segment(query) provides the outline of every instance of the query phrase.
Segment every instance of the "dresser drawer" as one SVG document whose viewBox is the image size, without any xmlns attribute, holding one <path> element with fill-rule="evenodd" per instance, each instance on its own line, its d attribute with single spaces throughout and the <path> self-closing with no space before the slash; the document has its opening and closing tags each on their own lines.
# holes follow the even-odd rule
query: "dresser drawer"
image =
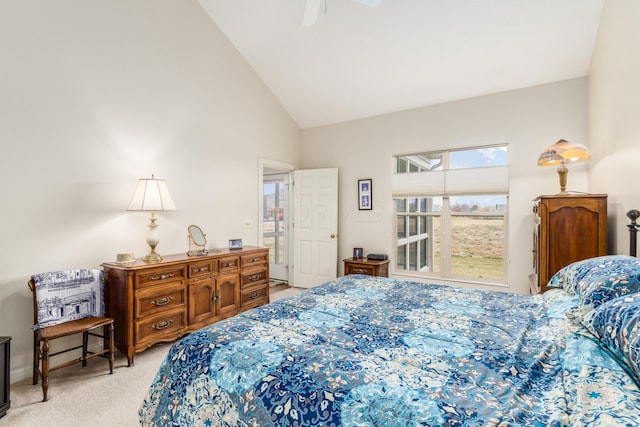
<svg viewBox="0 0 640 427">
<path fill-rule="evenodd" d="M 186 303 L 186 287 L 179 283 L 177 284 L 159 285 L 154 287 L 150 287 L 142 289 L 136 292 L 134 306 L 136 319 L 153 314 L 174 309 L 180 307 L 184 307 Z"/>
<path fill-rule="evenodd" d="M 253 305 L 258 305 L 268 303 L 268 285 L 266 284 L 259 287 L 246 288 L 241 290 L 241 308 Z"/>
<path fill-rule="evenodd" d="M 188 269 L 188 274 L 189 278 L 193 278 L 203 276 L 209 276 L 217 271 L 217 260 L 208 260 L 210 261 L 194 263 L 189 264 Z"/>
<path fill-rule="evenodd" d="M 251 254 L 243 255 L 241 257 L 241 263 L 242 269 L 244 269 L 261 266 L 267 266 L 269 262 L 269 257 L 268 250 L 263 250 L 265 251 L 255 252 Z"/>
<path fill-rule="evenodd" d="M 139 344 L 148 341 L 154 341 L 163 335 L 173 335 L 178 334 L 182 331 L 186 330 L 187 322 L 186 308 L 182 307 L 169 311 L 160 313 L 135 322 L 135 328 L 136 342 Z"/>
<path fill-rule="evenodd" d="M 219 258 L 218 263 L 218 268 L 220 273 L 238 272 L 239 266 L 239 256 L 227 256 Z"/>
<path fill-rule="evenodd" d="M 251 271 L 246 272 L 244 270 L 241 274 L 241 288 L 244 288 L 257 285 L 258 284 L 266 284 L 268 281 L 267 270 L 255 270 Z"/>
<path fill-rule="evenodd" d="M 182 281 L 186 278 L 185 273 L 185 266 L 173 266 L 175 267 L 160 268 L 142 272 L 135 276 L 135 280 L 134 287 L 138 289 L 150 286 L 153 286 L 170 282 L 178 282 Z"/>
</svg>

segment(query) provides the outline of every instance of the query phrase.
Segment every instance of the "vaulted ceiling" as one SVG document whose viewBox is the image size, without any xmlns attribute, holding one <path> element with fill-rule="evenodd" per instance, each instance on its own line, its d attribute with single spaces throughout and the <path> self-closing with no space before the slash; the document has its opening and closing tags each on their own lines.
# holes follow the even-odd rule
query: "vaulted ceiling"
<svg viewBox="0 0 640 427">
<path fill-rule="evenodd" d="M 573 78 L 587 76 L 604 0 L 383 0 L 375 7 L 365 4 L 373 0 L 321 0 L 315 25 L 302 26 L 307 0 L 199 0 L 204 9 L 262 79 L 301 128 L 313 127 Z"/>
</svg>

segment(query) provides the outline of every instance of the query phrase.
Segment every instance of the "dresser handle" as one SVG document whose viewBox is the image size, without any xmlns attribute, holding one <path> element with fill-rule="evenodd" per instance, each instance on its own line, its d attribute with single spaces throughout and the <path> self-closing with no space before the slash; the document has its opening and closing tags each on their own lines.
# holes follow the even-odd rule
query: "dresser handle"
<svg viewBox="0 0 640 427">
<path fill-rule="evenodd" d="M 152 281 L 162 280 L 176 276 L 175 275 L 174 273 L 170 273 L 168 274 L 163 274 L 156 276 L 151 276 L 150 279 Z"/>
<path fill-rule="evenodd" d="M 171 325 L 171 324 L 175 321 L 171 319 L 171 320 L 160 322 L 155 324 L 151 326 L 151 328 L 157 330 L 161 330 L 165 329 Z"/>
<path fill-rule="evenodd" d="M 206 271 L 210 270 L 209 269 L 208 267 L 202 267 L 200 268 L 194 268 L 192 271 L 192 273 L 198 273 Z"/>
<path fill-rule="evenodd" d="M 352 272 L 353 271 L 355 273 L 366 274 L 367 272 L 367 270 L 359 268 L 353 268 Z"/>
<path fill-rule="evenodd" d="M 172 296 L 168 296 L 170 297 L 164 297 L 157 300 L 151 301 L 150 300 L 149 304 L 157 306 L 163 306 L 167 304 L 172 301 L 174 297 Z"/>
<path fill-rule="evenodd" d="M 236 265 L 236 263 L 234 262 L 230 262 L 228 263 L 224 263 L 223 262 L 222 267 L 235 267 Z"/>
<path fill-rule="evenodd" d="M 261 258 L 253 258 L 248 261 L 250 262 L 256 262 L 261 260 Z"/>
<path fill-rule="evenodd" d="M 256 281 L 260 279 L 261 277 L 261 275 L 257 274 L 255 275 L 254 275 L 250 277 L 250 281 Z"/>
<path fill-rule="evenodd" d="M 255 299 L 261 296 L 261 292 L 257 291 L 253 293 L 252 293 L 250 298 L 253 299 Z"/>
</svg>

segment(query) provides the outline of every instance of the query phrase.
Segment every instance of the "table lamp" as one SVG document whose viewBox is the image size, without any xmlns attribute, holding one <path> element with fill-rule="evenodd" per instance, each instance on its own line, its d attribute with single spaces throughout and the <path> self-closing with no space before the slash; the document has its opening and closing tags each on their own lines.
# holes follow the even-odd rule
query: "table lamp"
<svg viewBox="0 0 640 427">
<path fill-rule="evenodd" d="M 169 193 L 165 180 L 156 179 L 153 174 L 151 179 L 145 178 L 139 179 L 137 187 L 126 211 L 150 211 L 149 233 L 146 240 L 151 250 L 142 260 L 148 263 L 154 263 L 162 261 L 162 257 L 154 251 L 159 241 L 159 237 L 156 229 L 157 227 L 155 211 L 175 211 L 176 207 Z"/>
<path fill-rule="evenodd" d="M 567 194 L 566 188 L 568 169 L 566 166 L 567 163 L 575 163 L 585 161 L 590 159 L 590 154 L 586 146 L 569 142 L 563 139 L 557 142 L 548 148 L 539 156 L 537 164 L 540 166 L 558 166 L 557 172 L 558 172 L 560 184 L 560 195 Z"/>
</svg>

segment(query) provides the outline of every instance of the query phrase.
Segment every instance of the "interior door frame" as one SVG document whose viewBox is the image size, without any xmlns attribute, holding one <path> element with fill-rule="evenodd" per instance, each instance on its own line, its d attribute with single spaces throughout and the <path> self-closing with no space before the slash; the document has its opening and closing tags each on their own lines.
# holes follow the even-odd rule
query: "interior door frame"
<svg viewBox="0 0 640 427">
<path fill-rule="evenodd" d="M 292 171 L 297 169 L 297 165 L 270 159 L 258 157 L 258 211 L 259 215 L 258 220 L 258 246 L 264 246 L 264 227 L 263 220 L 264 198 L 264 174 L 266 169 L 275 169 L 290 175 Z M 287 223 L 288 230 L 287 234 L 288 238 L 286 244 L 286 249 L 287 253 L 285 256 L 289 263 L 291 262 L 291 254 L 290 250 L 292 243 L 291 222 L 290 219 Z M 292 285 L 291 269 L 288 269 L 287 274 L 288 283 Z M 291 190 L 288 193 L 288 201 L 289 209 L 291 209 Z"/>
</svg>

